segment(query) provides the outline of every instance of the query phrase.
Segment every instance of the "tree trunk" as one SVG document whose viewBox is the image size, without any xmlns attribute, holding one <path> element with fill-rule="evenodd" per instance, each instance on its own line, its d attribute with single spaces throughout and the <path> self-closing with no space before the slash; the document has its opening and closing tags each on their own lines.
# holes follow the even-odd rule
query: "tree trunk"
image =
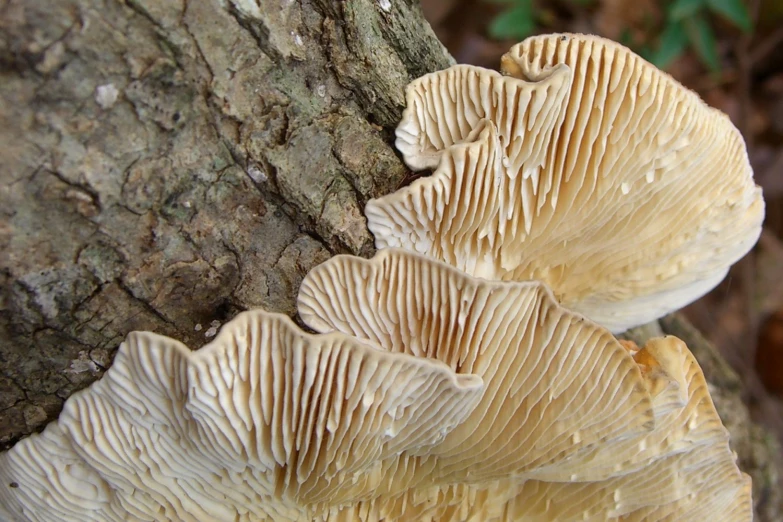
<svg viewBox="0 0 783 522">
<path fill-rule="evenodd" d="M 220 325 L 243 309 L 260 307 L 294 316 L 298 284 L 309 269 L 339 251 L 368 256 L 374 251 L 362 212 L 367 199 L 391 192 L 406 181 L 408 173 L 390 144 L 404 103 L 403 88 L 413 78 L 453 63 L 423 18 L 417 0 L 8 0 L 0 3 L 0 252 L 0 446 L 6 447 L 55 419 L 68 395 L 99 378 L 125 335 L 131 330 L 149 330 L 172 336 L 196 349 L 211 339 Z M 739 398 L 734 380 L 717 388 Z"/>
<path fill-rule="evenodd" d="M 299 282 L 308 269 L 340 251 L 368 256 L 374 250 L 362 211 L 366 199 L 393 191 L 408 174 L 391 145 L 392 133 L 404 105 L 403 88 L 413 78 L 453 63 L 424 20 L 417 1 L 329 0 L 169 0 L 12 0 L 1 5 L 0 82 L 1 275 L 3 289 L 0 358 L 0 444 L 7 446 L 56 417 L 69 394 L 99 378 L 128 331 L 149 330 L 176 337 L 195 349 L 211 339 L 219 325 L 243 309 L 258 307 L 293 315 Z"/>
</svg>

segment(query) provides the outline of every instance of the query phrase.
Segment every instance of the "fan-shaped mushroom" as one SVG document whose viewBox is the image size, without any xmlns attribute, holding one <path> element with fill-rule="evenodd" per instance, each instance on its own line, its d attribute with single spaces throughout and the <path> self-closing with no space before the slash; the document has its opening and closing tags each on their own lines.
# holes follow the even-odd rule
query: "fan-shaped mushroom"
<svg viewBox="0 0 783 522">
<path fill-rule="evenodd" d="M 697 364 L 680 342 L 672 338 L 656 341 L 641 350 L 621 345 L 606 330 L 559 306 L 543 283 L 492 282 L 473 278 L 438 261 L 391 248 L 369 260 L 339 255 L 310 272 L 303 282 L 299 303 L 302 319 L 324 335 L 302 333 L 287 317 L 260 311 L 243 313 L 227 325 L 211 344 L 193 353 L 174 340 L 148 333 L 131 334 L 102 380 L 69 399 L 59 421 L 0 456 L 0 480 L 17 487 L 0 489 L 0 514 L 13 520 L 357 521 L 398 520 L 460 521 L 617 520 L 683 520 L 700 514 L 719 520 L 750 520 L 749 481 L 737 469 Z"/>
<path fill-rule="evenodd" d="M 458 268 L 404 250 L 384 249 L 371 261 L 339 255 L 310 272 L 301 285 L 299 314 L 319 335 L 305 334 L 285 316 L 258 311 L 242 313 L 209 345 L 194 353 L 176 341 L 149 333 L 131 333 L 104 379 L 69 399 L 59 420 L 0 456 L 0 516 L 14 520 L 353 521 L 616 521 L 751 520 L 750 481 L 736 466 L 698 364 L 681 341 L 671 337 L 650 341 L 644 348 L 620 344 L 609 331 L 560 305 L 558 299 L 618 330 L 674 308 L 715 284 L 730 263 L 754 242 L 764 206 L 751 177 L 741 140 L 724 117 L 620 46 L 593 37 L 559 36 L 530 39 L 504 58 L 504 75 L 462 66 L 414 82 L 398 142 L 410 166 L 438 166 L 434 176 L 368 205 L 369 222 L 380 246 L 399 245 L 444 259 Z M 491 279 L 517 279 L 529 282 L 490 281 L 472 277 L 459 269 Z"/>
<path fill-rule="evenodd" d="M 466 483 L 495 497 L 493 503 L 504 508 L 496 520 L 688 520 L 703 515 L 726 521 L 751 520 L 750 479 L 739 471 L 728 445 L 728 435 L 713 407 L 701 369 L 682 341 L 670 336 L 650 341 L 643 349 L 623 347 L 605 330 L 558 305 L 542 283 L 493 282 L 476 279 L 440 262 L 397 249 L 382 249 L 371 261 L 340 255 L 313 269 L 304 279 L 299 296 L 300 315 L 308 325 L 321 332 L 339 331 L 386 346 L 389 350 L 439 359 L 456 371 L 474 373 L 485 381 L 486 391 L 471 415 L 446 436 L 428 481 L 438 484 Z M 648 404 L 655 421 L 648 422 Z M 647 397 L 639 396 L 639 382 Z"/>
<path fill-rule="evenodd" d="M 616 332 L 647 322 L 679 308 L 712 289 L 725 275 L 729 266 L 747 252 L 759 237 L 764 208 L 760 189 L 755 185 L 742 138 L 727 116 L 703 103 L 696 95 L 619 44 L 598 37 L 579 35 L 536 36 L 512 48 L 502 61 L 503 75 L 477 67 L 459 66 L 425 76 L 411 83 L 407 91 L 407 107 L 397 131 L 397 145 L 411 168 L 437 167 L 434 174 L 390 195 L 369 202 L 365 211 L 378 248 L 395 246 L 430 255 L 477 276 L 503 280 L 535 280 L 547 283 L 562 303 Z"/>
<path fill-rule="evenodd" d="M 285 316 L 256 311 L 243 313 L 226 325 L 211 344 L 193 353 L 182 344 L 165 337 L 143 332 L 130 334 L 103 379 L 69 399 L 58 421 L 49 425 L 41 435 L 33 435 L 0 456 L 0 517 L 4 520 L 62 521 L 179 520 L 183 521 L 306 520 L 373 496 L 388 476 L 390 465 L 418 455 L 437 455 L 431 448 L 470 413 L 483 393 L 482 379 L 470 374 L 457 375 L 439 361 L 386 352 L 376 345 L 339 334 L 315 336 L 302 332 Z M 394 475 L 403 483 L 418 463 Z"/>
</svg>

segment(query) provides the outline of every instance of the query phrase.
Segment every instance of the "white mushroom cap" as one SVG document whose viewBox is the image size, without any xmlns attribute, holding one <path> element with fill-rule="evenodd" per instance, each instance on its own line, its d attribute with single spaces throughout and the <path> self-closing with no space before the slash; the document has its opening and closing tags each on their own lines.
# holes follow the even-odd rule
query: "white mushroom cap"
<svg viewBox="0 0 783 522">
<path fill-rule="evenodd" d="M 41 434 L 28 437 L 0 457 L 0 516 L 3 520 L 60 521 L 170 520 L 193 521 L 306 520 L 337 507 L 374 496 L 391 462 L 399 462 L 402 455 L 425 454 L 472 411 L 483 392 L 482 380 L 474 375 L 457 375 L 441 362 L 383 351 L 380 347 L 339 334 L 315 336 L 300 331 L 286 316 L 248 311 L 227 324 L 211 344 L 193 353 L 175 340 L 144 332 L 130 334 L 103 379 L 69 399 L 61 416 Z"/>
<path fill-rule="evenodd" d="M 726 115 L 705 105 L 698 96 L 621 45 L 601 38 L 581 35 L 550 35 L 531 38 L 516 46 L 503 58 L 503 75 L 476 67 L 458 66 L 419 78 L 407 88 L 407 107 L 397 131 L 397 145 L 411 168 L 438 167 L 434 173 L 392 194 L 369 202 L 365 211 L 378 248 L 399 247 L 441 259 L 475 276 L 503 280 L 540 280 L 550 286 L 561 303 L 616 332 L 650 321 L 681 307 L 711 290 L 725 275 L 729 267 L 752 247 L 760 233 L 764 210 L 760 189 L 754 185 L 743 139 Z"/>
<path fill-rule="evenodd" d="M 543 283 L 504 283 L 475 279 L 443 263 L 396 249 L 383 249 L 370 261 L 351 256 L 337 256 L 313 269 L 302 282 L 298 302 L 299 313 L 306 325 L 320 332 L 339 331 L 383 346 L 391 351 L 439 360 L 456 372 L 478 375 L 487 387 L 477 407 L 464 424 L 454 429 L 439 446 L 437 476 L 443 483 L 487 481 L 510 475 L 534 476 L 537 469 L 561 468 L 559 464 L 594 444 L 647 431 L 654 425 L 651 399 L 637 364 L 609 332 L 560 307 Z"/>
<path fill-rule="evenodd" d="M 738 471 L 697 364 L 681 342 L 673 338 L 652 341 L 643 350 L 621 346 L 607 331 L 558 305 L 543 283 L 504 283 L 475 279 L 441 262 L 390 248 L 369 261 L 341 255 L 314 269 L 303 282 L 299 305 L 306 322 L 327 335 L 306 335 L 285 316 L 258 311 L 244 313 L 226 325 L 211 344 L 193 353 L 176 341 L 149 333 L 132 333 L 102 380 L 70 398 L 59 420 L 0 456 L 0 482 L 17 486 L 0 489 L 0 517 L 11 520 L 56 521 L 172 520 L 195 521 L 448 521 L 689 520 L 708 515 L 712 522 L 751 520 L 749 480 Z"/>
<path fill-rule="evenodd" d="M 494 282 L 472 278 L 448 265 L 398 249 L 384 249 L 370 261 L 340 255 L 313 269 L 303 281 L 299 298 L 300 315 L 308 325 L 321 332 L 340 331 L 384 346 L 393 351 L 441 360 L 458 373 L 468 372 L 481 377 L 487 389 L 474 411 L 437 446 L 438 455 L 424 482 L 440 489 L 404 493 L 393 502 L 377 498 L 374 509 L 393 510 L 392 505 L 406 505 L 405 517 L 424 520 L 434 509 L 421 499 L 437 499 L 439 520 L 466 520 L 466 511 L 477 520 L 667 520 L 691 520 L 698 516 L 709 516 L 716 521 L 751 521 L 750 479 L 739 471 L 728 445 L 728 436 L 711 402 L 701 370 L 683 342 L 673 337 L 653 340 L 642 349 L 626 350 L 604 329 L 560 307 L 541 283 Z M 468 503 L 446 484 L 465 484 Z M 639 395 L 639 382 L 646 393 Z"/>
</svg>

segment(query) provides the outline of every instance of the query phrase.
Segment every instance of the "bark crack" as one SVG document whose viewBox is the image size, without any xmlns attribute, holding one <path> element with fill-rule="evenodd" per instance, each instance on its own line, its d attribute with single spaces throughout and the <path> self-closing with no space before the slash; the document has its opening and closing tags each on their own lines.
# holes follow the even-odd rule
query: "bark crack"
<svg viewBox="0 0 783 522">
<path fill-rule="evenodd" d="M 132 290 L 122 280 L 118 280 L 117 283 L 118 287 L 129 297 L 140 304 L 146 311 L 153 315 L 164 323 L 173 326 L 177 325 L 160 312 L 147 301 L 135 295 Z"/>
</svg>

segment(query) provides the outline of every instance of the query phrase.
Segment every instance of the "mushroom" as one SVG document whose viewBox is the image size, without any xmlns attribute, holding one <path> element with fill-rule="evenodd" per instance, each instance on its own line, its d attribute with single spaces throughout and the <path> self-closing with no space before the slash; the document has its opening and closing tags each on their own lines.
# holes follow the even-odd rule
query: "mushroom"
<svg viewBox="0 0 783 522">
<path fill-rule="evenodd" d="M 760 233 L 764 210 L 760 188 L 755 185 L 742 137 L 725 114 L 707 106 L 698 96 L 621 45 L 599 37 L 563 34 L 532 37 L 513 47 L 502 59 L 502 74 L 464 64 L 424 76 L 408 85 L 406 109 L 397 130 L 397 145 L 411 169 L 437 167 L 433 174 L 389 195 L 368 202 L 366 214 L 378 248 L 397 247 L 432 256 L 476 276 L 496 280 L 546 282 L 563 305 L 616 332 L 656 319 L 689 303 L 719 284 L 730 266 L 752 247 Z"/>
<path fill-rule="evenodd" d="M 69 398 L 57 422 L 49 425 L 42 434 L 31 436 L 0 456 L 0 516 L 2 520 L 67 521 L 173 520 L 192 521 L 305 520 L 372 496 L 392 464 L 439 452 L 432 448 L 473 410 L 484 390 L 481 379 L 471 374 L 456 374 L 440 361 L 387 352 L 377 345 L 337 333 L 315 336 L 303 332 L 286 316 L 257 311 L 243 313 L 227 324 L 213 342 L 196 352 L 169 338 L 145 332 L 130 333 L 103 379 Z M 401 481 L 411 469 L 396 473 Z"/>
<path fill-rule="evenodd" d="M 492 480 L 506 475 L 524 473 L 532 477 L 539 470 L 554 467 L 592 444 L 649 430 L 654 424 L 652 402 L 637 364 L 609 332 L 558 305 L 546 286 L 538 282 L 512 284 L 475 279 L 442 263 L 397 249 L 383 249 L 370 261 L 351 256 L 337 256 L 310 271 L 301 285 L 297 308 L 304 323 L 319 332 L 337 331 L 370 341 L 393 352 L 439 360 L 458 374 L 476 374 L 485 382 L 485 391 L 468 424 L 456 428 L 441 444 L 449 450 L 438 458 L 446 481 L 462 482 L 468 472 L 472 480 Z"/>
<path fill-rule="evenodd" d="M 195 352 L 171 339 L 142 331 L 130 334 L 103 380 L 69 398 L 58 421 L 0 456 L 0 516 L 15 520 L 351 521 L 406 520 L 454 521 L 647 520 L 751 520 L 750 479 L 739 471 L 697 363 L 680 339 L 656 338 L 643 347 L 621 343 L 591 318 L 617 331 L 660 315 L 709 290 L 756 240 L 764 210 L 759 189 L 754 186 L 742 140 L 726 118 L 621 46 L 595 37 L 558 35 L 526 40 L 503 58 L 503 75 L 464 65 L 421 78 L 408 89 L 408 108 L 398 130 L 398 146 L 413 168 L 438 167 L 432 177 L 367 205 L 368 220 L 379 247 L 398 245 L 451 263 L 393 248 L 383 249 L 371 260 L 339 255 L 311 271 L 302 283 L 298 304 L 302 320 L 320 334 L 303 333 L 288 317 L 259 310 L 239 314 L 210 344 Z"/>
<path fill-rule="evenodd" d="M 69 398 L 58 421 L 0 456 L 0 482 L 16 486 L 0 489 L 0 516 L 10 520 L 357 521 L 428 520 L 432 521 L 689 520 L 698 515 L 733 521 L 750 520 L 749 480 L 738 471 L 697 365 L 683 344 L 670 337 L 639 348 L 618 343 L 608 331 L 559 305 L 543 283 L 495 282 L 474 278 L 441 262 L 397 249 L 386 249 L 370 260 L 340 255 L 312 270 L 303 281 L 298 303 L 303 320 L 322 334 L 303 333 L 288 317 L 259 310 L 240 314 L 208 345 L 193 353 L 175 340 L 142 331 L 130 335 L 102 380 Z"/>
<path fill-rule="evenodd" d="M 643 349 L 619 344 L 607 330 L 561 307 L 541 282 L 495 282 L 474 278 L 443 263 L 399 249 L 382 249 L 371 261 L 340 255 L 313 269 L 302 282 L 298 305 L 303 322 L 320 332 L 340 332 L 384 346 L 391 351 L 440 360 L 457 373 L 477 374 L 485 384 L 485 392 L 472 413 L 439 444 L 439 454 L 425 484 L 467 484 L 473 495 L 481 491 L 500 514 L 496 520 L 666 520 L 690 520 L 697 515 L 732 521 L 751 520 L 750 479 L 739 471 L 728 445 L 728 435 L 712 405 L 701 369 L 682 341 L 671 336 L 650 341 Z M 471 514 L 488 508 L 474 502 Z"/>
</svg>

